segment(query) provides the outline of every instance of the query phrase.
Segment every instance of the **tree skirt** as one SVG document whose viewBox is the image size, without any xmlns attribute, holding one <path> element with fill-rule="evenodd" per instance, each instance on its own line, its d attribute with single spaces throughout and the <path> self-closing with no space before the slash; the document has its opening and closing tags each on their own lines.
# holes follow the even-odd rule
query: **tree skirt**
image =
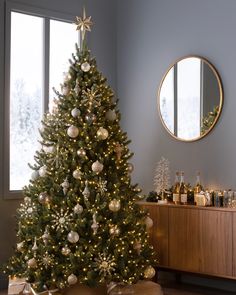
<svg viewBox="0 0 236 295">
<path fill-rule="evenodd" d="M 151 281 L 141 281 L 136 284 L 128 287 L 126 287 L 122 288 L 122 293 L 118 293 L 118 289 L 116 288 L 112 289 L 109 293 L 109 295 L 116 295 L 120 294 L 129 295 L 133 294 L 134 295 L 163 295 L 162 291 L 161 286 Z M 65 295 L 107 295 L 107 288 L 104 286 L 97 288 L 90 288 L 86 286 L 78 284 L 66 290 L 62 293 Z"/>
</svg>

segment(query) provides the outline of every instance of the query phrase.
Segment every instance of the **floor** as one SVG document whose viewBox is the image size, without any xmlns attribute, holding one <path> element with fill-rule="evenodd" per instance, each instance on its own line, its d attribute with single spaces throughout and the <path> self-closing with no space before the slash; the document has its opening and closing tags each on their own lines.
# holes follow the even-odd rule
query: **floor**
<svg viewBox="0 0 236 295">
<path fill-rule="evenodd" d="M 213 289 L 192 285 L 183 284 L 169 283 L 163 283 L 162 285 L 163 287 L 164 295 L 232 295 L 234 294 L 235 295 L 235 292 L 230 292 Z M 7 295 L 7 291 L 1 291 L 0 289 L 0 295 Z"/>
<path fill-rule="evenodd" d="M 216 289 L 209 288 L 197 286 L 195 285 L 181 284 L 173 283 L 170 283 L 166 284 L 162 284 L 164 295 L 232 295 L 234 294 L 235 295 L 235 292 L 229 292 Z"/>
</svg>

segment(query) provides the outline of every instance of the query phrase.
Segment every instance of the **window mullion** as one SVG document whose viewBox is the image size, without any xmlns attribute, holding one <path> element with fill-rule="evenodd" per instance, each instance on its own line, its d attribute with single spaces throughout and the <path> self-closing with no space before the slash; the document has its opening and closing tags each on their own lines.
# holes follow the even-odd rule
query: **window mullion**
<svg viewBox="0 0 236 295">
<path fill-rule="evenodd" d="M 44 52 L 44 56 L 43 60 L 44 60 L 43 87 L 43 109 L 45 113 L 48 109 L 49 99 L 49 65 L 50 45 L 50 19 L 46 17 L 45 16 L 44 23 L 44 34 L 43 38 L 44 42 L 43 46 Z"/>
</svg>

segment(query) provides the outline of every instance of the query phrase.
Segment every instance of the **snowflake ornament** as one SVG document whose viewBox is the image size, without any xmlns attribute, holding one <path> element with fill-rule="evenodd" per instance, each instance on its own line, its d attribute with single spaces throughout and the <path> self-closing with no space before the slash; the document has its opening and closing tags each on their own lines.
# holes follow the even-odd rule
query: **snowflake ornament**
<svg viewBox="0 0 236 295">
<path fill-rule="evenodd" d="M 87 91 L 83 90 L 83 95 L 86 97 L 81 101 L 81 105 L 82 104 L 86 106 L 91 110 L 92 106 L 97 107 L 101 106 L 100 105 L 100 99 L 101 95 L 99 93 L 98 95 L 98 90 L 91 89 L 87 89 Z"/>
<path fill-rule="evenodd" d="M 51 266 L 52 266 L 53 262 L 53 260 L 52 256 L 50 256 L 47 252 L 43 255 L 42 259 L 42 263 L 45 267 L 46 269 Z"/>
<path fill-rule="evenodd" d="M 103 181 L 100 177 L 99 180 L 99 181 L 97 185 L 97 188 L 100 193 L 103 194 L 107 191 L 107 181 Z"/>
<path fill-rule="evenodd" d="M 95 258 L 95 260 L 96 266 L 95 271 L 99 271 L 99 274 L 104 276 L 104 277 L 109 275 L 110 277 L 111 273 L 115 270 L 115 264 L 116 266 L 114 255 L 113 257 L 110 253 L 107 257 L 107 254 L 105 253 L 100 253 L 98 256 L 98 258 Z"/>
<path fill-rule="evenodd" d="M 72 217 L 68 210 L 64 211 L 65 210 L 61 209 L 60 212 L 56 212 L 51 215 L 53 219 L 52 220 L 52 228 L 62 232 L 69 229 L 69 226 L 72 221 Z"/>
<path fill-rule="evenodd" d="M 21 204 L 20 203 L 20 207 L 18 211 L 20 214 L 21 218 L 23 218 L 32 219 L 37 211 L 37 209 L 36 205 L 32 202 L 31 201 L 29 202 L 25 202 Z"/>
</svg>

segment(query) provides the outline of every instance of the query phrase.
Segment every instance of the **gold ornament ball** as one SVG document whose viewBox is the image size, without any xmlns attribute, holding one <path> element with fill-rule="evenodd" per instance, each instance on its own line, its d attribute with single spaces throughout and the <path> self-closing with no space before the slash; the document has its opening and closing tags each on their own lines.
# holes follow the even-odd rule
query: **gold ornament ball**
<svg viewBox="0 0 236 295">
<path fill-rule="evenodd" d="M 71 274 L 67 279 L 67 280 L 69 284 L 69 285 L 73 285 L 77 283 L 78 279 L 77 278 L 74 274 Z"/>
<path fill-rule="evenodd" d="M 116 236 L 120 234 L 120 229 L 114 226 L 115 227 L 111 227 L 109 231 L 110 235 L 111 235 L 115 236 L 116 234 Z"/>
<path fill-rule="evenodd" d="M 108 129 L 106 129 L 102 127 L 100 127 L 97 132 L 97 135 L 98 139 L 103 140 L 107 139 L 107 138 L 109 134 L 107 130 Z"/>
<path fill-rule="evenodd" d="M 79 236 L 77 232 L 73 231 L 72 231 L 68 234 L 67 238 L 70 243 L 77 243 L 79 240 Z"/>
<path fill-rule="evenodd" d="M 81 178 L 81 174 L 82 174 L 80 170 L 78 169 L 77 169 L 73 171 L 73 177 L 76 179 L 80 179 Z"/>
<path fill-rule="evenodd" d="M 115 110 L 108 110 L 105 115 L 105 117 L 107 120 L 112 122 L 116 120 L 116 114 Z"/>
<path fill-rule="evenodd" d="M 113 212 L 116 212 L 120 210 L 121 205 L 119 200 L 113 199 L 109 204 L 109 210 Z"/>
<path fill-rule="evenodd" d="M 37 262 L 35 258 L 31 258 L 31 259 L 27 261 L 27 264 L 29 268 L 36 268 L 37 266 Z"/>
<path fill-rule="evenodd" d="M 83 148 L 79 148 L 81 149 L 77 150 L 77 155 L 82 158 L 86 157 L 86 152 Z"/>
<path fill-rule="evenodd" d="M 89 63 L 87 62 L 83 62 L 85 63 L 82 63 L 81 67 L 82 71 L 87 72 L 89 71 L 91 67 Z"/>
<path fill-rule="evenodd" d="M 71 125 L 67 130 L 67 132 L 68 136 L 72 138 L 76 138 L 79 134 L 79 129 L 75 126 Z"/>
<path fill-rule="evenodd" d="M 128 163 L 128 172 L 131 173 L 133 172 L 134 168 L 133 164 L 132 163 Z"/>
<path fill-rule="evenodd" d="M 24 246 L 24 242 L 19 242 L 21 243 L 17 243 L 16 247 L 19 252 L 21 252 L 23 250 Z"/>
<path fill-rule="evenodd" d="M 75 118 L 76 118 L 80 116 L 81 112 L 78 108 L 74 108 L 73 110 L 72 108 L 71 115 Z"/>
<path fill-rule="evenodd" d="M 97 161 L 92 164 L 92 171 L 96 173 L 100 173 L 103 169 L 103 164 L 101 163 L 97 160 Z"/>
<path fill-rule="evenodd" d="M 63 247 L 61 251 L 61 252 L 64 256 L 68 256 L 71 252 L 71 251 L 68 247 L 67 245 Z"/>
<path fill-rule="evenodd" d="M 153 278 L 154 277 L 156 272 L 154 268 L 151 266 L 149 266 L 145 269 L 144 274 L 144 278 L 149 279 Z"/>
<path fill-rule="evenodd" d="M 146 228 L 149 229 L 153 226 L 153 221 L 148 215 L 148 218 L 147 216 L 145 220 Z"/>
</svg>

